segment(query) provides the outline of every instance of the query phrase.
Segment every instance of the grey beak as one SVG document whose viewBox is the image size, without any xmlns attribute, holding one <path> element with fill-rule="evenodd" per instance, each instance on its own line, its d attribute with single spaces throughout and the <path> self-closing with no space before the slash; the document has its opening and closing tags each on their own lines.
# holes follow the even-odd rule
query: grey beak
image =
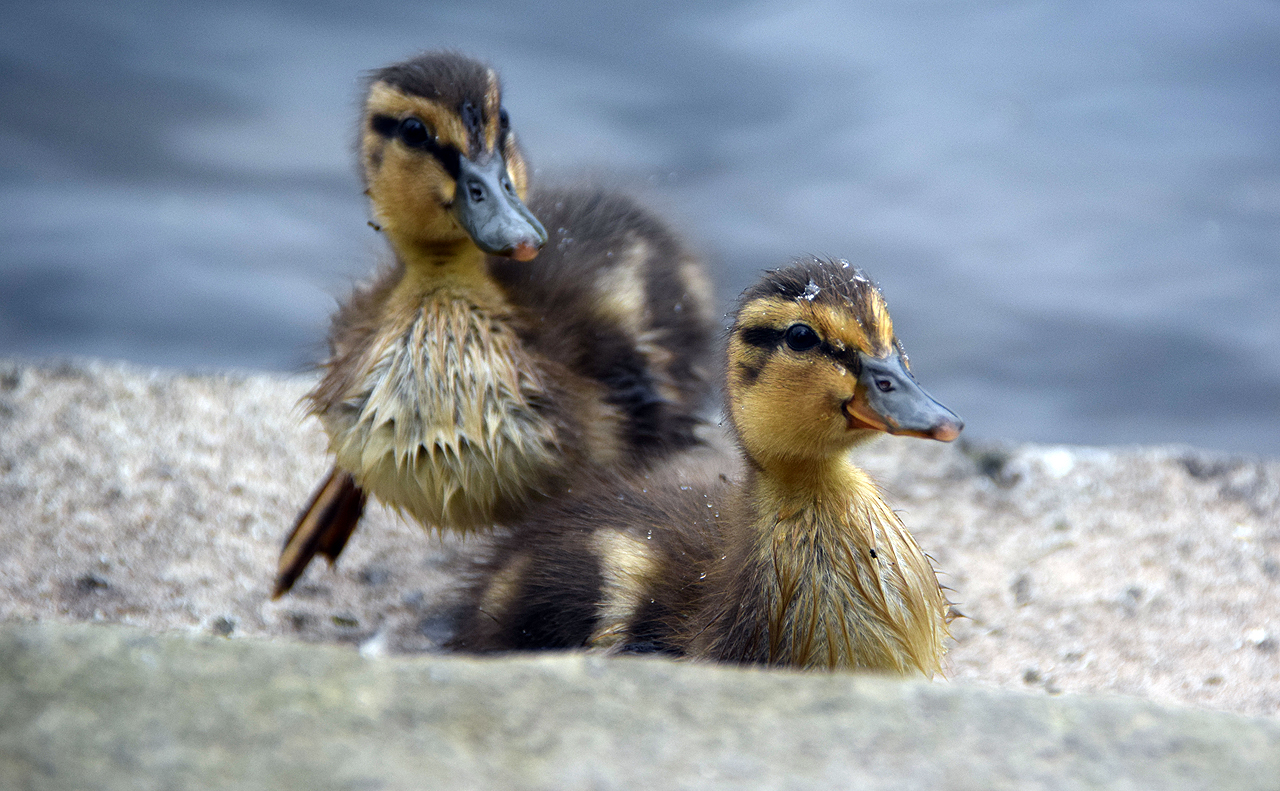
<svg viewBox="0 0 1280 791">
<path fill-rule="evenodd" d="M 866 419 L 877 417 L 888 433 L 924 437 L 948 442 L 957 438 L 965 425 L 960 418 L 938 402 L 916 383 L 908 371 L 900 355 L 895 351 L 886 358 L 876 358 L 860 354 L 861 368 L 857 399 L 863 402 L 856 410 Z"/>
<path fill-rule="evenodd" d="M 459 172 L 455 196 L 452 207 L 453 216 L 481 250 L 493 254 L 524 260 L 532 259 L 547 241 L 547 232 L 519 198 L 507 174 L 505 160 L 499 153 L 476 162 L 459 156 Z"/>
</svg>

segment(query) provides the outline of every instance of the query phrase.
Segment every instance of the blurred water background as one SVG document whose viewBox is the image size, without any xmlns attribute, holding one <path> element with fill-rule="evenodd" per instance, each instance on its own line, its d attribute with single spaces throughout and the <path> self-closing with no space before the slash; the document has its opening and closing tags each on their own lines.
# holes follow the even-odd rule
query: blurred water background
<svg viewBox="0 0 1280 791">
<path fill-rule="evenodd" d="M 955 2 L 796 0 L 614 4 L 389 1 L 355 4 L 308 2 L 5 2 L 0 12 L 0 356 L 99 356 L 180 368 L 302 371 L 317 358 L 333 300 L 369 270 L 382 242 L 369 228 L 351 157 L 361 72 L 428 48 L 453 47 L 489 59 L 504 75 L 507 108 L 541 181 L 593 177 L 637 192 L 688 235 L 713 264 L 726 307 L 757 272 L 802 253 L 829 254 L 859 262 L 882 284 L 921 383 L 967 419 L 969 436 L 1090 444 L 1182 442 L 1280 456 L 1280 3 L 1267 1 Z"/>
</svg>

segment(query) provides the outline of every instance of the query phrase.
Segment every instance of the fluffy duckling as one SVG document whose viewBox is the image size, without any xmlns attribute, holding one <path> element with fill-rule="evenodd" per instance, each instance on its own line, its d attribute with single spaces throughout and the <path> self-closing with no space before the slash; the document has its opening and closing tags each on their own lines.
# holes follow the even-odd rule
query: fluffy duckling
<svg viewBox="0 0 1280 791">
<path fill-rule="evenodd" d="M 519 518 L 533 502 L 555 494 L 583 469 L 639 469 L 667 453 L 696 443 L 694 431 L 709 388 L 706 366 L 713 334 L 710 289 L 701 265 L 658 220 L 625 198 L 598 192 L 548 192 L 525 204 L 528 170 L 501 102 L 499 79 L 492 69 L 455 53 L 428 53 L 372 74 L 361 120 L 360 162 L 376 228 L 385 235 L 395 260 L 341 306 L 333 320 L 324 377 L 306 399 L 328 434 L 335 465 L 302 511 L 281 553 L 273 599 L 287 592 L 317 552 L 335 561 L 360 519 L 368 494 L 430 527 L 464 532 Z M 556 230 L 553 244 L 538 255 L 547 240 L 543 222 Z"/>
<path fill-rule="evenodd" d="M 664 472 L 599 481 L 590 491 L 549 505 L 497 547 L 470 591 L 455 646 L 467 650 L 597 647 L 620 652 L 659 652 L 727 662 L 822 668 L 861 668 L 902 674 L 939 672 L 950 609 L 930 563 L 870 478 L 851 461 L 849 450 L 884 432 L 950 441 L 963 429 L 960 419 L 925 393 L 911 375 L 881 294 L 860 271 L 844 262 L 808 260 L 768 274 L 742 296 L 729 336 L 725 380 L 729 425 L 741 451 L 744 472 L 739 482 L 713 478 L 695 486 Z"/>
</svg>

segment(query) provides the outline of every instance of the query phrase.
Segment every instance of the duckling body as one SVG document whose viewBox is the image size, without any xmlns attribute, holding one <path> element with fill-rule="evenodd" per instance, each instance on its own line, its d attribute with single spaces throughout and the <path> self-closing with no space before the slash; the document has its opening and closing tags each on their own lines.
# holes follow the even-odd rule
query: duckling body
<svg viewBox="0 0 1280 791">
<path fill-rule="evenodd" d="M 708 388 L 706 365 L 712 332 L 709 287 L 700 264 L 657 219 L 626 198 L 597 191 L 549 191 L 525 204 L 526 166 L 515 142 L 492 70 L 452 53 L 431 53 L 374 74 L 362 119 L 362 163 L 376 224 L 386 236 L 395 260 L 352 296 L 335 314 L 324 378 L 306 398 L 328 434 L 336 466 L 304 509 L 282 552 L 275 596 L 285 593 L 317 552 L 335 560 L 359 521 L 368 493 L 428 527 L 464 532 L 518 519 L 533 503 L 558 493 L 582 470 L 641 469 L 669 452 L 692 445 Z M 537 255 L 547 238 L 538 215 L 555 229 L 552 244 Z"/>
<path fill-rule="evenodd" d="M 814 260 L 771 274 L 744 295 L 730 333 L 726 377 L 727 410 L 745 470 L 738 481 L 710 477 L 696 484 L 662 471 L 640 476 L 601 477 L 589 491 L 546 507 L 508 539 L 478 572 L 456 645 L 469 651 L 554 647 L 597 647 L 619 652 L 660 652 L 726 662 L 932 674 L 939 671 L 950 610 L 930 563 L 868 476 L 851 462 L 847 451 L 881 432 L 954 440 L 962 423 L 921 390 L 909 374 L 881 295 L 860 272 L 840 262 Z"/>
</svg>

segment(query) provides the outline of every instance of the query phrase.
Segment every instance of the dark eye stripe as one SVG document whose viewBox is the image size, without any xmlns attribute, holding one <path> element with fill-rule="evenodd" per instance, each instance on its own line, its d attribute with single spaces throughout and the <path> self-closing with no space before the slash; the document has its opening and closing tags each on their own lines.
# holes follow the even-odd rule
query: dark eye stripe
<svg viewBox="0 0 1280 791">
<path fill-rule="evenodd" d="M 774 349 L 781 345 L 785 338 L 787 331 L 761 326 L 751 326 L 739 329 L 739 336 L 745 344 L 764 349 Z M 861 364 L 857 350 L 852 348 L 838 349 L 827 341 L 823 341 L 813 349 L 848 368 L 856 374 L 861 372 Z"/>
<path fill-rule="evenodd" d="M 390 138 L 394 137 L 398 129 L 400 122 L 398 118 L 383 114 L 376 114 L 371 119 L 371 128 L 379 135 L 386 138 Z"/>
<path fill-rule="evenodd" d="M 454 180 L 458 179 L 460 171 L 459 159 L 461 155 L 458 149 L 450 144 L 442 144 L 436 141 L 433 137 L 429 136 L 421 144 L 413 146 L 414 150 L 420 150 L 432 156 Z M 383 114 L 375 114 L 370 121 L 370 125 L 374 132 L 387 139 L 396 138 L 402 119 Z"/>
<path fill-rule="evenodd" d="M 781 341 L 784 335 L 784 331 L 768 327 L 756 326 L 744 327 L 740 332 L 740 336 L 744 342 L 750 345 L 762 348 L 772 348 L 777 346 Z"/>
<path fill-rule="evenodd" d="M 837 362 L 851 370 L 855 375 L 861 372 L 861 362 L 855 349 L 850 348 L 838 349 L 829 343 L 824 341 L 819 348 L 822 353 Z"/>
</svg>

